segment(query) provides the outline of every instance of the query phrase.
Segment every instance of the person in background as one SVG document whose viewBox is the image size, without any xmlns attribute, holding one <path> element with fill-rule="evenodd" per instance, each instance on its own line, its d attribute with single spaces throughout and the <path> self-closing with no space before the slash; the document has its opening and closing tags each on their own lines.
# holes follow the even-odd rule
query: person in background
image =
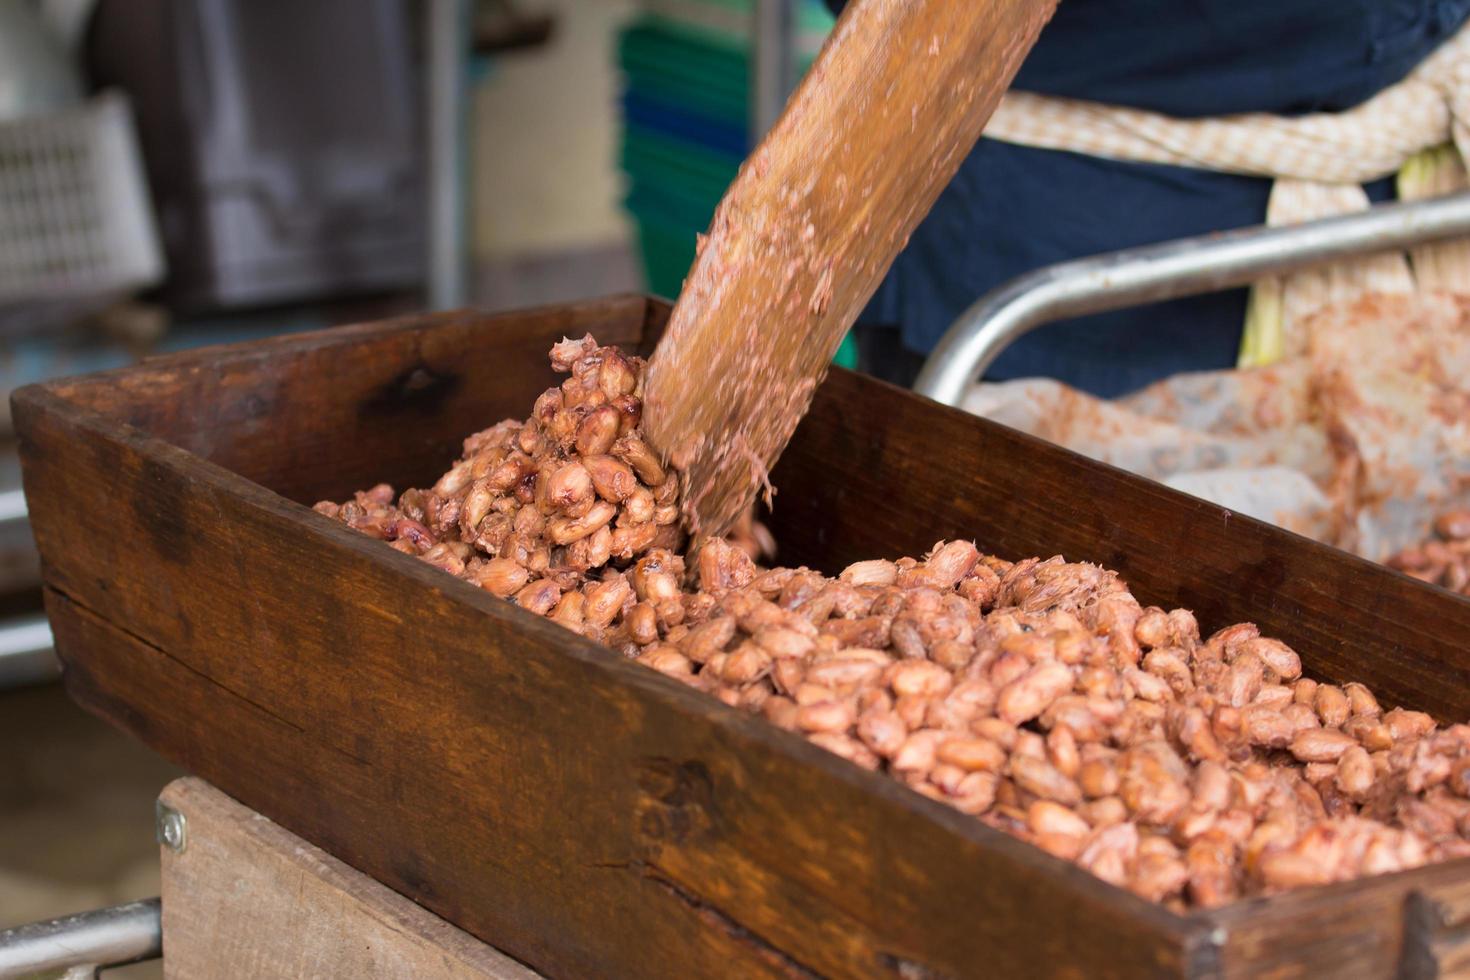
<svg viewBox="0 0 1470 980">
<path fill-rule="evenodd" d="M 1147 110 L 1183 120 L 1263 112 L 1285 117 L 1348 110 L 1403 79 L 1470 19 L 1470 0 L 1063 0 L 1014 80 L 1013 91 Z M 893 266 L 856 328 L 861 369 L 895 383 L 911 385 L 924 359 L 957 315 L 988 290 L 1022 273 L 1078 257 L 1264 222 L 1272 180 L 1181 166 L 1133 162 L 983 137 Z M 1049 376 L 1101 397 L 1116 397 L 1178 372 L 1233 367 L 1241 349 L 1248 291 L 1241 289 L 1049 324 L 1007 348 L 986 376 L 990 380 Z M 1363 186 L 1372 202 L 1394 198 L 1394 182 L 1386 177 Z M 845 0 L 827 0 L 839 14 Z"/>
</svg>

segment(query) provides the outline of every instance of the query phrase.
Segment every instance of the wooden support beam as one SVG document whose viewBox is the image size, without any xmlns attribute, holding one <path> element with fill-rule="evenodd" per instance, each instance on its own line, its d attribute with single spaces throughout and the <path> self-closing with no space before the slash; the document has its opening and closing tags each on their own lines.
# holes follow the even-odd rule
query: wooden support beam
<svg viewBox="0 0 1470 980">
<path fill-rule="evenodd" d="M 288 977 L 412 977 L 418 980 L 534 980 L 540 975 L 292 834 L 196 778 L 182 778 L 167 786 L 159 800 L 183 816 L 185 833 L 182 851 L 161 846 L 165 977 L 193 980 L 242 980 Z"/>
</svg>

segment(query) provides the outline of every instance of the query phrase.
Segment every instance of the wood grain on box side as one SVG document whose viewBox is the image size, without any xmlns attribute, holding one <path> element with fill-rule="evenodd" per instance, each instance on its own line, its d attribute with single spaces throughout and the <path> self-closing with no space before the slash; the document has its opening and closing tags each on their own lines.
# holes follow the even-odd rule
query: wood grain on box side
<svg viewBox="0 0 1470 980">
<path fill-rule="evenodd" d="M 956 813 L 664 678 L 134 429 L 104 420 L 46 389 L 29 389 L 15 399 L 36 531 L 47 565 L 48 599 L 70 690 L 78 700 L 273 820 L 472 933 L 554 976 L 696 975 L 956 976 L 1047 968 L 1099 976 L 1197 972 L 1207 954 L 1197 927 Z M 178 401 L 181 418 L 210 393 L 196 385 L 168 390 L 155 366 L 151 398 Z M 280 385 L 281 364 L 258 362 L 261 386 Z M 336 465 L 329 453 L 310 462 L 324 473 Z"/>
<path fill-rule="evenodd" d="M 1316 976 L 1355 978 L 1462 976 L 1466 950 L 1465 925 L 1470 916 L 1470 860 L 1463 859 L 1423 868 L 1239 903 L 1208 915 L 1222 938 L 1220 960 L 1222 975 L 1229 978 Z"/>
</svg>

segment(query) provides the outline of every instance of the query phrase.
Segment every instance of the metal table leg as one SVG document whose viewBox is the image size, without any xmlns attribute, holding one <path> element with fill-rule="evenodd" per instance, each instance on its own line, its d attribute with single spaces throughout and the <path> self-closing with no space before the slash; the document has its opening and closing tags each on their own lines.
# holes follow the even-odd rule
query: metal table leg
<svg viewBox="0 0 1470 980">
<path fill-rule="evenodd" d="M 428 226 L 428 309 L 441 310 L 464 306 L 466 296 L 465 203 L 466 195 L 464 186 L 465 74 L 468 50 L 469 0 L 426 0 L 428 153 L 427 162 Z"/>
<path fill-rule="evenodd" d="M 750 93 L 750 144 L 753 148 L 777 120 L 795 86 L 796 76 L 795 51 L 795 0 L 755 0 L 752 10 Z"/>
<path fill-rule="evenodd" d="M 1426 201 L 1381 205 L 1361 213 L 1280 228 L 1260 227 L 1167 242 L 1058 264 L 1018 277 L 983 296 L 954 322 L 928 359 L 915 384 L 916 392 L 948 405 L 958 405 L 967 389 L 1013 340 L 1051 321 L 1241 286 L 1268 275 L 1284 273 L 1337 260 L 1470 235 L 1470 193 L 1466 191 Z"/>
<path fill-rule="evenodd" d="M 30 976 L 43 971 L 63 970 L 67 980 L 95 977 L 99 969 L 161 957 L 161 906 L 159 898 L 146 900 L 14 928 L 0 933 L 0 980 Z"/>
<path fill-rule="evenodd" d="M 11 688 L 53 679 L 58 675 L 58 665 L 54 656 L 52 635 L 45 616 L 38 613 L 0 621 L 0 691 Z M 24 525 L 29 515 L 23 490 L 16 488 L 0 492 L 0 526 Z"/>
<path fill-rule="evenodd" d="M 54 653 L 52 633 L 45 616 L 39 613 L 32 616 L 19 617 L 0 623 L 0 691 L 12 688 L 56 679 L 59 675 L 59 666 Z"/>
</svg>

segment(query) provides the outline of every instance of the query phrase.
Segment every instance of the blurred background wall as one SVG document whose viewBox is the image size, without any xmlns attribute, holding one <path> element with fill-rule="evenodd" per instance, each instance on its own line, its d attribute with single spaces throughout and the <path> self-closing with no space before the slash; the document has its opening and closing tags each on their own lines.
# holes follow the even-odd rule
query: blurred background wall
<svg viewBox="0 0 1470 980">
<path fill-rule="evenodd" d="M 454 199 L 462 233 L 455 258 L 464 269 L 463 303 L 505 309 L 635 289 L 675 296 L 701 231 L 750 144 L 751 0 L 102 0 L 0 0 L 0 396 L 24 384 L 121 365 L 151 354 L 394 315 L 432 307 L 433 11 L 454 8 L 462 103 Z M 61 687 L 44 617 L 7 409 L 0 410 L 0 928 L 158 893 L 152 801 L 177 770 L 71 705 Z M 832 23 L 819 0 L 797 0 L 787 44 L 803 65 Z M 157 963 L 128 968 L 118 976 L 158 976 Z"/>
</svg>

